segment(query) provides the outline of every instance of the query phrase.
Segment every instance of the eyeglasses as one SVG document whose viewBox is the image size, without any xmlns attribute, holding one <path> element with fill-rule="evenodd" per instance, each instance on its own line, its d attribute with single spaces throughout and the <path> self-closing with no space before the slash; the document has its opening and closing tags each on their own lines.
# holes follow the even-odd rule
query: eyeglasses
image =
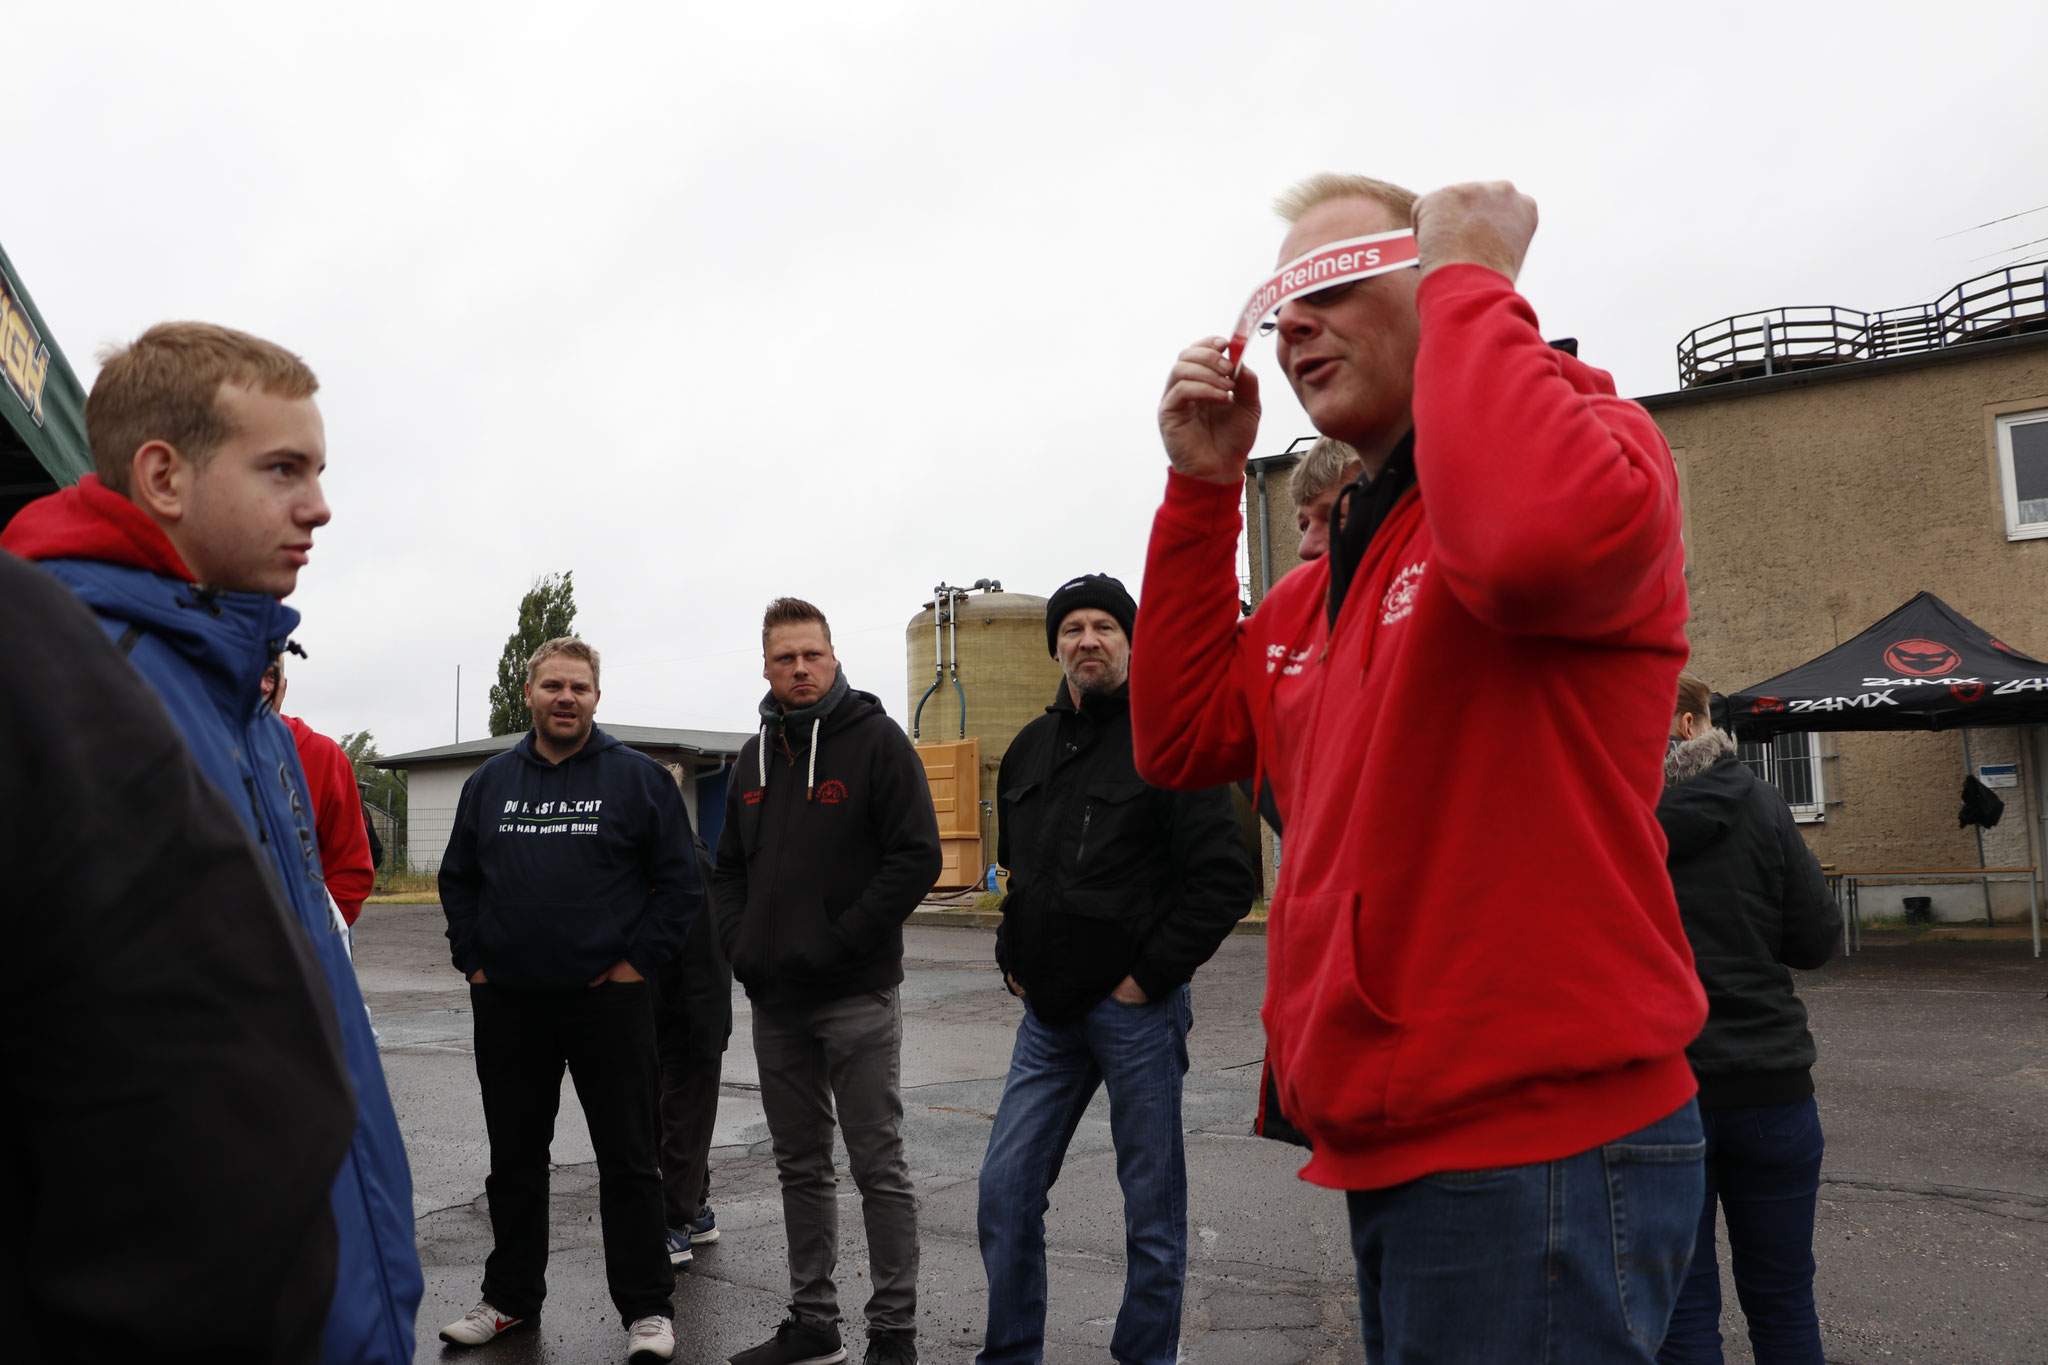
<svg viewBox="0 0 2048 1365">
<path fill-rule="evenodd" d="M 1299 302 L 1317 309 L 1324 309 L 1336 305 L 1365 280 L 1356 279 L 1298 296 L 1293 302 Z M 1255 329 L 1258 336 L 1269 336 L 1275 333 L 1278 327 L 1278 317 L 1277 312 L 1260 322 Z"/>
</svg>

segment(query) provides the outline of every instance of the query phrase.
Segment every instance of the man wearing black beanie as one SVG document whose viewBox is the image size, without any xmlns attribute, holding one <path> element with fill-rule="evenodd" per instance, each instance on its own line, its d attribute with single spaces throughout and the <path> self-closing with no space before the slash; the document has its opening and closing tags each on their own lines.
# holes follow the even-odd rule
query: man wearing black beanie
<svg viewBox="0 0 2048 1365">
<path fill-rule="evenodd" d="M 991 1292 L 981 1365 L 1034 1365 L 1042 1358 L 1046 1300 L 1044 1222 L 1047 1194 L 1077 1119 L 1099 1085 L 1107 1085 L 1126 1217 L 1127 1286 L 1110 1346 L 1113 1356 L 1132 1365 L 1166 1365 L 1176 1359 L 1186 1261 L 1186 1175 L 1180 1100 L 1192 1017 L 1189 980 L 1250 908 L 1256 879 L 1225 787 L 1181 794 L 1147 786 L 1135 772 L 1127 681 L 1136 604 L 1120 581 L 1098 573 L 1069 580 L 1047 603 L 1048 645 L 1066 675 L 1051 707 L 1021 731 L 1001 762 L 997 860 L 1011 872 L 996 953 L 1010 990 L 1025 1001 L 1013 1056 L 979 1181 L 979 1240 Z"/>
</svg>

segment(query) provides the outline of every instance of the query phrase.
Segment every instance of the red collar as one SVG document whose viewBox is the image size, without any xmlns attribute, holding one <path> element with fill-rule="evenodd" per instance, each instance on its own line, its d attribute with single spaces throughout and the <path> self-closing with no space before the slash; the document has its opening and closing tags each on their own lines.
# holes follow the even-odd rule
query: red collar
<svg viewBox="0 0 2048 1365">
<path fill-rule="evenodd" d="M 74 486 L 44 497 L 23 508 L 0 532 L 0 547 L 29 560 L 80 559 L 130 566 L 188 582 L 197 581 L 159 525 L 130 500 L 105 488 L 91 473 Z"/>
</svg>

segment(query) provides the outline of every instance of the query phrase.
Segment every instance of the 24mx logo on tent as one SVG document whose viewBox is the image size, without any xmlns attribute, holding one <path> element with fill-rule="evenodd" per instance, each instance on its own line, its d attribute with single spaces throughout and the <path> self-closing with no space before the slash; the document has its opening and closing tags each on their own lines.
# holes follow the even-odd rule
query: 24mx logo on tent
<svg viewBox="0 0 2048 1365">
<path fill-rule="evenodd" d="M 1960 657 L 1953 648 L 1935 641 L 1915 638 L 1896 642 L 1886 650 L 1883 657 L 1886 665 L 1898 673 L 1920 677 L 1953 672 L 1960 667 Z"/>
</svg>

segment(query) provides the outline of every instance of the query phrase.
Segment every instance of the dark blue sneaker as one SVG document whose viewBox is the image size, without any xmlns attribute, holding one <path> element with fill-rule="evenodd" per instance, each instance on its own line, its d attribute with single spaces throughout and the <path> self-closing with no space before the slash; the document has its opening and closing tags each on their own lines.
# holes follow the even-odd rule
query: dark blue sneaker
<svg viewBox="0 0 2048 1365">
<path fill-rule="evenodd" d="M 691 1244 L 692 1239 L 688 1230 L 667 1229 L 666 1236 L 669 1259 L 673 1268 L 680 1269 L 689 1265 L 694 1259 Z"/>
<path fill-rule="evenodd" d="M 714 1211 L 707 1205 L 698 1219 L 688 1225 L 685 1230 L 691 1245 L 711 1244 L 719 1241 L 720 1233 L 716 1224 Z"/>
</svg>

